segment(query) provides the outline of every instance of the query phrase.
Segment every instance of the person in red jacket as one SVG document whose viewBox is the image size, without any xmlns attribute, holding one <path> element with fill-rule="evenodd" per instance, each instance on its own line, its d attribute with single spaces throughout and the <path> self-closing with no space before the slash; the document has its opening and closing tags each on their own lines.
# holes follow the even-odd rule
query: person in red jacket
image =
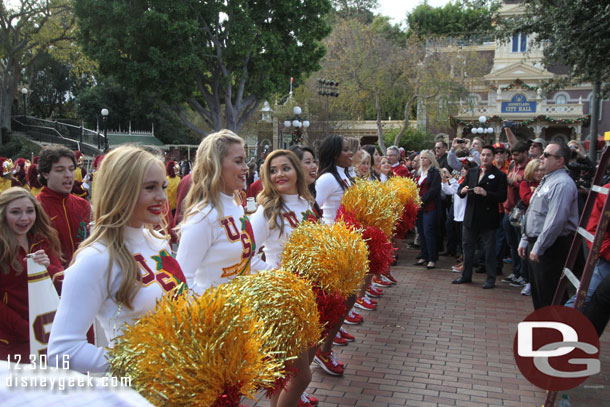
<svg viewBox="0 0 610 407">
<path fill-rule="evenodd" d="M 91 209 L 88 201 L 84 199 L 71 194 L 74 181 L 74 172 L 76 165 L 74 153 L 66 147 L 57 145 L 52 145 L 44 148 L 41 152 L 38 165 L 39 179 L 44 188 L 36 197 L 49 217 L 52 225 L 57 231 L 61 246 L 64 266 L 69 265 L 75 252 L 82 241 L 87 237 L 90 218 Z"/>
<path fill-rule="evenodd" d="M 403 176 L 409 176 L 410 174 L 408 169 L 404 165 L 400 164 L 400 160 L 401 156 L 400 150 L 395 146 L 390 146 L 387 150 L 386 154 L 392 166 L 391 171 L 392 175 Z"/>
<path fill-rule="evenodd" d="M 183 209 L 182 203 L 184 199 L 188 193 L 191 187 L 192 183 L 191 177 L 193 173 L 189 173 L 183 177 L 180 181 L 178 185 L 177 190 L 176 211 L 174 216 L 172 225 L 175 227 L 182 221 L 184 208 Z"/>
<path fill-rule="evenodd" d="M 51 227 L 49 219 L 38 202 L 27 190 L 20 187 L 13 187 L 0 194 L 0 360 L 20 361 L 28 363 L 30 350 L 29 337 L 29 311 L 28 284 L 26 255 L 31 253 L 35 262 L 44 266 L 54 280 L 59 293 L 59 282 L 63 268 L 58 255 L 60 246 L 56 231 Z"/>
</svg>

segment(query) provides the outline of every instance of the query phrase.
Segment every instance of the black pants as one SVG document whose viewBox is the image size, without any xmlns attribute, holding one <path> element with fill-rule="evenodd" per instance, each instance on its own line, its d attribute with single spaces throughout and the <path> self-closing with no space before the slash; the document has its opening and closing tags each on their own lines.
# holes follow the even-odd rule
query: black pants
<svg viewBox="0 0 610 407">
<path fill-rule="evenodd" d="M 487 276 L 487 281 L 495 282 L 496 276 L 496 229 L 492 229 L 481 231 L 474 230 L 463 223 L 462 233 L 463 245 L 463 270 L 462 277 L 467 280 L 472 280 L 473 263 L 475 252 L 475 246 L 478 239 L 481 238 L 482 246 L 485 259 L 485 265 Z"/>
<path fill-rule="evenodd" d="M 572 236 L 560 236 L 556 240 L 542 255 L 538 254 L 540 261 L 534 262 L 530 260 L 530 253 L 534 245 L 533 241 L 529 243 L 526 252 L 526 257 L 530 274 L 530 279 L 532 298 L 534 309 L 538 309 L 552 304 L 553 298 L 567 258 L 571 246 Z"/>
<path fill-rule="evenodd" d="M 602 281 L 593 295 L 589 304 L 584 311 L 585 316 L 592 322 L 599 336 L 601 336 L 610 318 L 610 274 Z"/>
</svg>

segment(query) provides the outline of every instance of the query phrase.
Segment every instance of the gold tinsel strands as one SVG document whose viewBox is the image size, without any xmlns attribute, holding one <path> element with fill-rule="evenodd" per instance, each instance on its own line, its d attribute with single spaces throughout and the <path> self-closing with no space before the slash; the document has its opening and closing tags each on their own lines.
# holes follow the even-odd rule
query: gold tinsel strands
<svg viewBox="0 0 610 407">
<path fill-rule="evenodd" d="M 403 207 L 409 204 L 414 204 L 419 208 L 422 203 L 419 194 L 419 190 L 416 182 L 410 178 L 398 176 L 394 176 L 389 178 L 384 184 L 393 191 L 394 191 L 398 199 Z"/>
<path fill-rule="evenodd" d="M 244 304 L 251 309 L 256 318 L 260 319 L 271 332 L 266 338 L 266 347 L 272 351 L 277 361 L 283 364 L 287 361 L 297 357 L 304 351 L 317 344 L 322 336 L 322 328 L 319 322 L 319 315 L 314 294 L 311 288 L 311 282 L 299 277 L 289 271 L 277 269 L 262 271 L 255 275 L 237 277 L 228 283 L 222 285 L 218 288 L 234 301 Z"/>
<path fill-rule="evenodd" d="M 402 211 L 402 207 L 396 198 L 394 191 L 379 181 L 357 180 L 350 188 L 346 190 L 342 199 L 341 203 L 347 212 L 351 212 L 362 226 L 375 226 L 381 229 L 387 236 L 391 236 L 395 224 L 398 220 Z"/>
<path fill-rule="evenodd" d="M 263 321 L 251 317 L 251 310 L 244 306 L 230 302 L 226 295 L 215 289 L 210 289 L 198 297 L 191 297 L 186 293 L 175 297 L 165 296 L 158 302 L 154 312 L 146 314 L 136 323 L 127 327 L 109 351 L 109 358 L 112 374 L 120 377 L 131 376 L 131 386 L 156 406 L 213 406 L 225 391 L 232 393 L 232 399 L 241 394 L 254 399 L 257 388 L 274 384 L 276 372 L 279 368 L 271 359 L 271 352 L 265 348 L 268 332 Z"/>
<path fill-rule="evenodd" d="M 328 294 L 336 292 L 345 297 L 351 295 L 358 289 L 369 267 L 367 246 L 360 232 L 352 229 L 341 220 L 332 225 L 326 225 L 310 222 L 301 222 L 291 234 L 282 252 L 281 267 L 312 281 Z"/>
</svg>

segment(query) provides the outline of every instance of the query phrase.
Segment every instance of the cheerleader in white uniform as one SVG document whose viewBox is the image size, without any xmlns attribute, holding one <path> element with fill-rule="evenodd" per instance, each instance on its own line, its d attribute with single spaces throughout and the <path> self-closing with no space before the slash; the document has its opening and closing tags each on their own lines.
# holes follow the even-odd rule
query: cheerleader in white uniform
<svg viewBox="0 0 610 407">
<path fill-rule="evenodd" d="M 256 256 L 256 245 L 250 222 L 238 200 L 248 172 L 243 139 L 228 130 L 222 130 L 203 139 L 197 151 L 197 157 L 192 174 L 192 185 L 185 199 L 185 217 L 179 228 L 181 237 L 177 254 L 177 259 L 185 275 L 189 288 L 200 294 L 210 287 L 225 283 L 239 275 L 247 275 L 254 271 L 271 268 Z"/>
<path fill-rule="evenodd" d="M 258 209 L 252 217 L 252 225 L 256 240 L 263 248 L 267 263 L 274 267 L 280 267 L 280 256 L 285 244 L 293 230 L 301 221 L 310 220 L 317 220 L 313 206 L 315 202 L 313 197 L 309 191 L 304 170 L 299 159 L 293 152 L 285 150 L 275 150 L 266 159 L 261 170 L 261 177 L 263 188 L 257 198 L 259 205 Z M 309 366 L 309 351 L 305 350 L 293 363 L 296 372 L 283 390 L 272 397 L 271 402 L 271 407 L 309 406 L 310 402 L 303 393 L 311 380 L 311 372 Z"/>
<path fill-rule="evenodd" d="M 344 193 L 351 184 L 351 178 L 348 170 L 352 163 L 353 153 L 350 149 L 348 141 L 343 136 L 331 135 L 324 139 L 319 150 L 320 174 L 315 184 L 316 196 L 316 201 L 322 211 L 323 221 L 327 224 L 333 224 Z M 338 325 L 329 330 L 328 337 L 316 354 L 314 360 L 323 370 L 332 375 L 341 376 L 344 372 L 344 365 L 335 359 L 332 349 L 333 342 L 337 345 L 346 345 L 348 341 L 353 341 L 354 337 L 345 331 Z M 357 324 L 363 321 L 361 317 L 351 310 L 346 317 L 346 323 Z M 347 308 L 351 309 L 356 300 L 356 296 L 350 296 L 347 300 Z"/>
<path fill-rule="evenodd" d="M 154 226 L 163 224 L 168 209 L 165 189 L 167 184 L 163 162 L 158 157 L 137 147 L 119 147 L 104 158 L 100 169 L 96 174 L 96 190 L 102 192 L 93 195 L 94 225 L 90 237 L 81 244 L 69 268 L 65 271 L 61 298 L 52 328 L 48 348 L 49 360 L 69 360 L 70 368 L 82 372 L 105 372 L 108 367 L 105 349 L 88 343 L 86 334 L 96 317 L 112 347 L 112 340 L 121 333 L 125 323 L 131 324 L 141 316 L 153 310 L 158 299 L 184 282 L 184 277 L 177 263 L 172 256 L 168 240 L 154 231 Z"/>
</svg>

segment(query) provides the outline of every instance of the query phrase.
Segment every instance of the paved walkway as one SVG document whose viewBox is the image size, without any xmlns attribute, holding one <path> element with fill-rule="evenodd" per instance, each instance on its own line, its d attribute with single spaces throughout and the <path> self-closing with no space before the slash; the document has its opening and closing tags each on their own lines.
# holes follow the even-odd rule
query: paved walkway
<svg viewBox="0 0 610 407">
<path fill-rule="evenodd" d="M 362 326 L 348 327 L 348 331 L 356 336 L 356 341 L 345 347 L 335 347 L 336 357 L 347 365 L 344 377 L 331 377 L 312 364 L 313 379 L 308 391 L 320 399 L 320 407 L 350 406 L 377 407 L 408 406 L 434 407 L 449 406 L 541 406 L 545 400 L 545 392 L 530 384 L 520 373 L 514 361 L 512 347 L 517 324 L 533 310 L 530 297 L 521 296 L 518 289 L 498 281 L 496 289 L 483 291 L 484 275 L 474 274 L 474 284 L 452 285 L 450 281 L 459 275 L 451 271 L 452 259 L 441 256 L 438 268 L 431 271 L 414 265 L 416 250 L 401 250 L 399 264 L 391 269 L 399 284 L 385 290 L 385 295 L 379 299 L 379 309 L 373 312 L 361 311 L 366 320 Z M 572 406 L 610 406 L 610 333 L 601 337 L 601 373 L 588 379 L 584 384 L 568 392 Z M 269 401 L 262 399 L 258 403 L 248 402 L 244 404 L 267 406 Z"/>
</svg>

